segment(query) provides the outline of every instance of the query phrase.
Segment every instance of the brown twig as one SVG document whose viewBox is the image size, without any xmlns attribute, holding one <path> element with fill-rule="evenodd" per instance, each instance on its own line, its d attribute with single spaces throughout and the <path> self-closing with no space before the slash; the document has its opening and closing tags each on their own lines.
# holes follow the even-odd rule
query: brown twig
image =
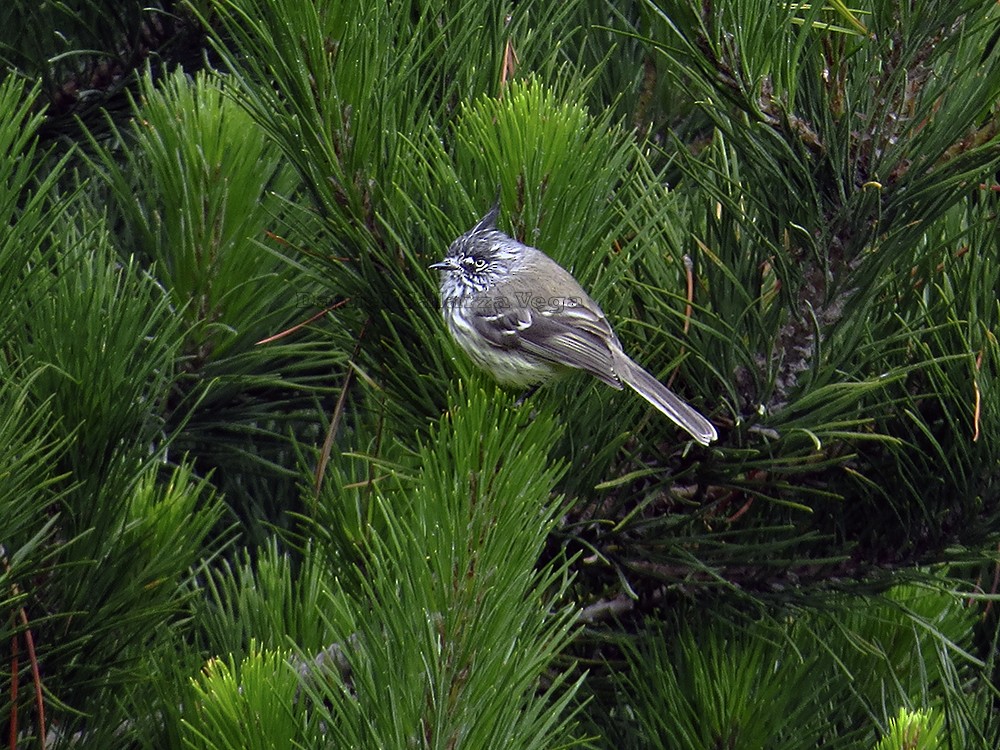
<svg viewBox="0 0 1000 750">
<path fill-rule="evenodd" d="M 974 429 L 972 438 L 973 442 L 978 441 L 980 430 L 979 430 L 981 411 L 981 392 L 978 383 L 978 378 L 973 378 L 974 398 Z M 981 350 L 976 357 L 976 369 L 977 375 L 981 370 L 983 353 Z"/>
<path fill-rule="evenodd" d="M 11 640 L 11 663 L 10 672 L 11 676 L 9 730 L 9 746 L 10 750 L 16 750 L 17 733 L 18 725 L 18 704 L 17 704 L 19 681 L 19 639 L 17 633 L 14 633 Z"/>
<path fill-rule="evenodd" d="M 22 606 L 19 610 L 20 619 L 24 628 L 24 637 L 30 662 L 35 694 L 38 722 L 38 733 L 40 747 L 44 750 L 46 745 L 46 728 L 44 702 L 40 672 L 37 656 L 34 645 L 33 637 L 30 629 L 26 609 Z"/>
<path fill-rule="evenodd" d="M 271 343 L 295 332 L 310 324 L 324 315 L 345 305 L 350 301 L 350 297 L 325 308 L 306 320 L 278 333 L 255 342 L 255 345 L 261 345 Z"/>
<path fill-rule="evenodd" d="M 23 627 L 23 635 L 31 669 L 35 695 L 38 720 L 38 726 L 39 746 L 44 750 L 46 743 L 46 727 L 43 691 L 39 665 L 27 613 L 25 606 L 19 606 L 17 617 Z M 15 750 L 17 738 L 17 705 L 19 660 L 18 653 L 18 644 L 19 634 L 15 632 L 12 638 L 11 684 L 11 707 L 9 745 L 10 749 Z M 14 599 L 21 594 L 20 590 L 16 584 L 12 584 L 12 592 Z M 10 567 L 7 558 L 3 556 L 3 565 L 5 570 L 9 575 Z"/>
<path fill-rule="evenodd" d="M 498 98 L 502 96 L 510 80 L 512 80 L 519 61 L 516 52 L 510 39 L 507 39 L 505 43 L 500 74 L 500 85 L 498 94 Z M 510 22 L 509 15 L 506 23 Z"/>
<path fill-rule="evenodd" d="M 318 499 L 326 469 L 328 465 L 334 440 L 342 418 L 348 392 L 353 376 L 353 369 L 349 367 L 346 371 L 340 393 L 333 411 L 330 423 L 321 451 L 314 478 L 314 496 Z M 359 333 L 355 347 L 351 357 L 352 362 L 357 358 L 367 327 L 367 322 Z"/>
</svg>

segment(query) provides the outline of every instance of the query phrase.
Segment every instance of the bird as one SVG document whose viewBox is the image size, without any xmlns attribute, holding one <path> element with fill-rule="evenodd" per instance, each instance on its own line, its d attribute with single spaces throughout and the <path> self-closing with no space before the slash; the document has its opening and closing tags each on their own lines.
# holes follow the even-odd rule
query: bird
<svg viewBox="0 0 1000 750">
<path fill-rule="evenodd" d="M 486 215 L 450 245 L 443 259 L 429 266 L 440 271 L 441 311 L 452 336 L 474 363 L 491 374 L 502 385 L 531 389 L 568 370 L 584 370 L 618 391 L 627 385 L 702 445 L 707 446 L 719 436 L 712 423 L 626 355 L 619 340 L 599 306 L 570 273 L 543 252 L 510 237 L 495 227 L 501 209 L 499 198 Z"/>
</svg>

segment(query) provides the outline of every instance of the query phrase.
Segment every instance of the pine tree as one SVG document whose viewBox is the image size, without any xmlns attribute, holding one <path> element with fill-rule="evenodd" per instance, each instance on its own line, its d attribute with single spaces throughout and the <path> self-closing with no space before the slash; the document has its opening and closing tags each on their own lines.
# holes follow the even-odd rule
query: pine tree
<svg viewBox="0 0 1000 750">
<path fill-rule="evenodd" d="M 11 747 L 356 748 L 995 748 L 996 578 L 1000 539 L 997 202 L 1000 10 L 971 0 L 810 4 L 741 0 L 574 0 L 570 2 L 223 0 L 154 5 L 83 0 L 49 6 L 9 3 L 0 34 L 0 223 L 0 324 L 0 580 L 5 601 L 2 711 Z M 500 389 L 463 356 L 441 322 L 433 261 L 490 206 L 499 185 L 502 229 L 567 266 L 607 313 L 630 355 L 714 420 L 721 439 L 701 449 L 633 395 L 572 375 L 527 397 Z"/>
</svg>

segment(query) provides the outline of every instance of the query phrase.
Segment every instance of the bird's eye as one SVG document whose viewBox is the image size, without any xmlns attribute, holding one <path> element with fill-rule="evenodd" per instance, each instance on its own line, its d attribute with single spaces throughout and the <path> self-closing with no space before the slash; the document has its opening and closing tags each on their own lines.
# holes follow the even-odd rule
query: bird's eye
<svg viewBox="0 0 1000 750">
<path fill-rule="evenodd" d="M 467 272 L 476 272 L 481 271 L 488 265 L 485 259 L 481 257 L 471 256 L 466 256 L 460 261 Z"/>
</svg>

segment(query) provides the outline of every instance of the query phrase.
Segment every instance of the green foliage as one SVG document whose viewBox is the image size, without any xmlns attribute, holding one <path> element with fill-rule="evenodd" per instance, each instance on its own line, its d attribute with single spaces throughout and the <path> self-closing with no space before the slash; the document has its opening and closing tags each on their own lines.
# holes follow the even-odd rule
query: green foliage
<svg viewBox="0 0 1000 750">
<path fill-rule="evenodd" d="M 253 642 L 265 649 L 284 649 L 291 642 L 304 651 L 318 652 L 337 639 L 339 633 L 323 618 L 328 590 L 327 570 L 322 557 L 310 549 L 304 550 L 301 561 L 295 565 L 290 555 L 273 542 L 253 556 L 247 555 L 239 565 L 223 560 L 216 569 L 205 571 L 206 578 L 201 587 L 208 595 L 193 604 L 204 652 L 212 654 L 250 655 Z"/>
<path fill-rule="evenodd" d="M 999 167 L 997 6 L 972 0 L 806 4 L 739 0 L 324 2 L 309 0 L 196 0 L 169 16 L 94 0 L 1 10 L 0 53 L 8 74 L 0 84 L 0 295 L 0 599 L 8 605 L 0 638 L 19 658 L 4 661 L 3 717 L 23 744 L 43 729 L 33 704 L 33 659 L 39 666 L 52 746 L 103 748 L 344 747 L 997 747 L 997 625 L 987 606 L 1000 540 L 996 171 Z M 446 336 L 430 264 L 488 208 L 499 185 L 504 230 L 556 257 L 599 299 L 629 354 L 714 419 L 722 438 L 707 450 L 692 445 L 636 398 L 580 376 L 549 385 L 523 403 L 489 385 Z M 196 17 L 209 50 L 159 45 Z M 65 127 L 67 110 L 84 114 L 76 145 Z M 129 74 L 154 49 L 143 76 Z"/>
<path fill-rule="evenodd" d="M 116 689 L 137 679 L 136 660 L 164 637 L 154 626 L 179 616 L 187 570 L 203 553 L 202 547 L 221 514 L 210 487 L 183 465 L 173 469 L 161 466 L 165 404 L 172 386 L 180 342 L 178 321 L 159 285 L 132 262 L 115 262 L 103 223 L 83 227 L 84 219 L 64 226 L 55 246 L 59 254 L 34 277 L 46 292 L 33 300 L 8 343 L 19 359 L 39 368 L 24 383 L 30 401 L 48 420 L 37 428 L 68 447 L 45 464 L 60 493 L 57 506 L 36 508 L 36 533 L 54 524 L 52 535 L 43 551 L 47 575 L 22 584 L 47 617 L 32 627 L 34 642 L 49 674 L 45 686 L 73 709 L 103 717 L 112 726 L 123 718 L 107 701 Z M 55 509 L 59 515 L 46 524 L 45 515 Z"/>
<path fill-rule="evenodd" d="M 34 629 L 34 638 L 47 672 L 46 688 L 81 715 L 65 715 L 62 725 L 69 732 L 73 727 L 109 731 L 127 719 L 118 700 L 121 688 L 142 693 L 144 682 L 159 673 L 157 662 L 145 659 L 149 653 L 159 653 L 161 658 L 177 648 L 178 634 L 164 625 L 181 625 L 189 571 L 222 511 L 205 482 L 192 476 L 189 468 L 181 467 L 162 485 L 152 469 L 130 495 L 115 497 L 116 505 L 108 508 L 79 539 L 62 550 L 59 573 L 42 588 L 32 591 L 52 609 L 52 621 Z"/>
<path fill-rule="evenodd" d="M 192 60 L 200 56 L 203 37 L 184 0 L 66 0 L 53 1 L 11 0 L 0 5 L 0 67 L 12 77 L 40 83 L 30 98 L 37 111 L 45 110 L 44 134 L 57 142 L 56 148 L 69 150 L 89 132 L 103 132 L 103 120 L 110 111 L 119 116 L 128 109 L 127 89 L 133 85 L 141 68 L 148 63 L 168 69 L 178 60 Z"/>
<path fill-rule="evenodd" d="M 623 531 L 582 540 L 610 553 L 618 570 L 659 563 L 657 579 L 673 581 L 695 558 L 706 565 L 705 583 L 726 585 L 733 575 L 715 573 L 729 565 L 746 585 L 744 562 L 754 559 L 754 579 L 763 559 L 784 570 L 799 555 L 857 576 L 857 562 L 878 547 L 891 559 L 937 561 L 960 527 L 969 538 L 994 524 L 969 521 L 995 517 L 997 448 L 988 385 L 996 356 L 995 266 L 992 255 L 978 250 L 995 244 L 995 213 L 984 193 L 999 157 L 992 106 L 1000 76 L 988 39 L 995 24 L 995 8 L 922 2 L 920 10 L 889 12 L 890 4 L 877 4 L 872 16 L 855 14 L 868 28 L 863 35 L 852 21 L 832 29 L 830 9 L 747 2 L 724 3 L 712 14 L 700 3 L 649 4 L 648 43 L 670 62 L 664 72 L 691 96 L 702 116 L 704 141 L 670 155 L 684 178 L 670 207 L 687 231 L 668 230 L 667 254 L 638 254 L 629 269 L 638 320 L 679 320 L 677 271 L 685 254 L 692 259 L 695 303 L 690 336 L 676 344 L 693 350 L 686 380 L 703 381 L 696 370 L 716 372 L 726 397 L 716 416 L 732 423 L 726 455 L 705 478 L 721 502 L 679 520 L 662 514 L 671 501 L 656 502 L 655 461 L 639 453 L 621 474 L 644 480 L 616 486 L 609 521 L 633 512 Z M 743 519 L 715 542 L 704 539 L 703 523 L 719 514 Z M 680 527 L 691 534 L 673 545 L 657 531 Z M 656 224 L 671 223 L 665 210 Z"/>
<path fill-rule="evenodd" d="M 54 171 L 46 176 L 41 169 L 42 158 L 36 136 L 43 118 L 32 110 L 30 102 L 38 88 L 28 88 L 16 78 L 6 77 L 0 84 L 0 110 L 6 113 L 0 124 L 0 222 L 5 229 L 0 235 L 0 324 L 8 334 L 0 348 L 0 420 L 5 469 L 0 472 L 2 487 L 5 567 L 28 556 L 30 550 L 38 550 L 47 530 L 46 507 L 57 495 L 46 489 L 58 482 L 58 473 L 47 471 L 47 466 L 59 457 L 66 435 L 55 432 L 51 406 L 46 399 L 32 399 L 32 390 L 37 379 L 48 374 L 34 362 L 28 362 L 12 344 L 10 333 L 22 330 L 27 312 L 26 300 L 45 296 L 49 280 L 42 261 L 58 225 L 65 220 L 66 208 L 54 199 L 57 180 Z M 3 574 L 12 574 L 8 567 Z"/>
<path fill-rule="evenodd" d="M 697 236 L 722 283 L 711 287 L 714 308 L 725 321 L 740 320 L 749 315 L 770 339 L 744 357 L 772 355 L 754 366 L 735 361 L 752 378 L 763 368 L 749 396 L 772 410 L 787 403 L 804 374 L 816 386 L 832 380 L 836 372 L 859 373 L 857 351 L 875 305 L 884 299 L 881 287 L 917 267 L 939 261 L 948 248 L 925 240 L 930 225 L 967 199 L 1000 158 L 990 115 L 1000 77 L 996 55 L 981 59 L 994 9 L 977 4 L 922 3 L 922 11 L 887 12 L 890 4 L 877 3 L 864 37 L 833 32 L 818 22 L 825 10 L 821 5 L 809 5 L 808 23 L 790 23 L 798 8 L 749 0 L 727 3 L 717 17 L 700 17 L 700 4 L 678 3 L 676 8 L 654 10 L 667 34 L 650 42 L 676 63 L 672 72 L 698 71 L 691 83 L 713 128 L 712 146 L 694 160 L 686 159 L 685 172 L 720 205 L 708 206 Z M 820 328 L 821 340 L 799 351 L 813 336 L 812 328 Z"/>
<path fill-rule="evenodd" d="M 654 746 L 691 750 L 708 747 L 761 748 L 796 748 L 816 746 L 819 734 L 813 707 L 800 699 L 807 691 L 814 694 L 824 681 L 816 673 L 814 664 L 800 659 L 782 659 L 783 647 L 758 637 L 727 636 L 715 629 L 704 639 L 686 629 L 667 644 L 662 637 L 651 636 L 640 651 L 630 653 L 630 675 L 622 687 L 629 700 L 618 710 L 631 712 L 642 725 L 642 731 L 635 735 L 633 747 Z"/>
<path fill-rule="evenodd" d="M 553 69 L 559 48 L 546 46 L 546 37 L 571 15 L 577 4 L 523 3 L 508 15 L 502 6 L 474 1 L 430 3 L 417 10 L 406 4 L 338 3 L 322 9 L 306 1 L 248 0 L 215 4 L 221 27 L 219 51 L 239 85 L 238 99 L 269 134 L 304 182 L 311 208 L 324 219 L 323 250 L 304 252 L 324 276 L 330 290 L 349 299 L 333 335 L 336 347 L 350 352 L 360 340 L 357 357 L 365 370 L 377 377 L 385 395 L 381 408 L 392 410 L 394 420 L 411 420 L 403 432 L 425 428 L 425 415 L 440 409 L 446 391 L 427 375 L 447 368 L 438 347 L 413 346 L 411 342 L 439 339 L 441 328 L 427 264 L 437 259 L 449 241 L 491 202 L 499 175 L 489 178 L 483 173 L 497 169 L 478 155 L 474 174 L 454 178 L 436 158 L 430 172 L 414 170 L 426 139 L 438 140 L 460 107 L 482 92 L 496 92 L 506 39 L 528 40 L 518 53 L 523 65 Z M 441 211 L 450 218 L 438 236 L 411 231 L 426 221 L 442 224 Z M 463 194 L 473 183 L 482 186 L 475 205 Z M 437 203 L 430 198 L 446 186 L 451 190 Z M 459 221 L 451 207 L 461 205 L 466 216 Z M 427 179 L 406 179 L 411 173 Z"/>
<path fill-rule="evenodd" d="M 197 683 L 194 709 L 177 713 L 186 728 L 186 742 L 202 747 L 236 747 L 257 718 L 280 711 L 283 717 L 259 731 L 265 746 L 288 746 L 322 727 L 327 741 L 348 747 L 471 746 L 547 747 L 572 743 L 569 702 L 578 686 L 553 661 L 573 636 L 574 609 L 563 604 L 568 578 L 564 559 L 536 568 L 545 541 L 564 506 L 549 497 L 561 469 L 547 460 L 554 423 L 544 418 L 527 423 L 504 407 L 494 391 L 457 396 L 447 416 L 415 451 L 403 451 L 393 486 L 380 486 L 372 498 L 372 523 L 365 526 L 353 561 L 336 531 L 353 509 L 340 496 L 331 496 L 316 518 L 319 545 L 305 549 L 300 567 L 272 546 L 254 560 L 211 576 L 211 601 L 196 609 L 207 633 L 206 652 L 229 654 L 230 663 L 213 661 Z M 485 422 L 501 426 L 480 442 L 471 439 Z M 299 664 L 305 680 L 301 687 L 287 663 Z M 278 654 L 294 642 L 296 656 Z M 292 708 L 288 697 L 303 689 Z"/>
<path fill-rule="evenodd" d="M 891 721 L 889 731 L 875 746 L 875 750 L 936 750 L 943 746 L 940 736 L 944 723 L 944 716 L 931 711 L 918 710 L 911 712 L 901 707 L 898 717 Z"/>
<path fill-rule="evenodd" d="M 46 294 L 33 303 L 23 325 L 12 338 L 21 356 L 28 361 L 45 365 L 29 386 L 38 403 L 49 402 L 60 419 L 58 429 L 65 439 L 73 438 L 78 447 L 65 457 L 74 481 L 91 481 L 106 486 L 115 460 L 122 455 L 138 466 L 149 456 L 149 446 L 162 438 L 163 408 L 171 389 L 180 340 L 177 319 L 157 282 L 143 273 L 134 261 L 119 264 L 111 254 L 105 228 L 99 224 L 74 236 L 72 228 L 65 231 L 66 242 L 45 286 Z"/>
<path fill-rule="evenodd" d="M 344 590 L 330 599 L 325 616 L 336 624 L 350 669 L 349 682 L 323 668 L 314 669 L 314 699 L 330 711 L 324 722 L 337 745 L 366 747 L 551 747 L 572 745 L 572 713 L 565 709 L 579 685 L 553 663 L 573 636 L 574 607 L 562 603 L 568 581 L 565 561 L 559 559 L 539 569 L 536 565 L 547 537 L 565 507 L 549 497 L 561 469 L 547 460 L 555 424 L 545 417 L 530 421 L 511 411 L 495 391 L 474 391 L 456 396 L 446 416 L 414 453 L 405 456 L 391 488 L 380 485 L 373 497 L 373 525 L 360 545 L 358 562 L 343 572 Z M 340 515 L 352 509 L 330 503 L 321 515 L 323 527 L 335 529 Z M 326 549 L 332 563 L 343 558 L 344 548 L 337 542 Z M 498 428 L 482 433 L 484 423 Z"/>
<path fill-rule="evenodd" d="M 199 678 L 194 682 L 195 718 L 184 721 L 184 747 L 195 749 L 263 750 L 293 747 L 302 740 L 298 730 L 301 723 L 293 708 L 298 687 L 298 677 L 287 661 L 287 655 L 279 652 L 254 649 L 238 664 L 217 659 L 207 664 Z"/>
<path fill-rule="evenodd" d="M 64 218 L 66 207 L 50 199 L 56 188 L 59 163 L 48 175 L 42 174 L 37 132 L 42 122 L 41 115 L 32 111 L 31 100 L 38 88 L 27 89 L 22 82 L 13 77 L 6 77 L 0 84 L 0 110 L 6 114 L 0 123 L 0 223 L 5 229 L 0 235 L 0 322 L 7 331 L 18 322 L 24 306 L 18 304 L 25 291 L 43 291 L 45 287 L 35 286 L 34 273 L 38 267 L 40 254 L 50 241 L 51 234 Z"/>
<path fill-rule="evenodd" d="M 246 113 L 225 96 L 220 83 L 201 73 L 192 82 L 179 70 L 155 86 L 148 75 L 143 79 L 140 107 L 120 166 L 109 151 L 100 152 L 122 214 L 120 245 L 142 255 L 147 263 L 153 263 L 186 329 L 188 353 L 195 358 L 192 368 L 223 357 L 240 345 L 245 347 L 266 328 L 273 298 L 260 294 L 260 288 L 291 266 L 260 244 L 267 223 L 282 206 L 284 196 L 294 192 L 296 181 Z"/>
<path fill-rule="evenodd" d="M 139 29 L 151 7 L 138 1 L 91 0 L 84 2 L 33 3 L 26 0 L 12 0 L 5 4 L 0 19 L 0 57 L 6 69 L 16 71 L 25 77 L 41 77 L 51 91 L 64 83 L 66 77 L 85 71 L 103 57 L 106 67 L 110 58 L 121 64 L 137 53 Z"/>
<path fill-rule="evenodd" d="M 616 215 L 608 208 L 623 180 L 628 181 L 628 167 L 634 159 L 634 145 L 607 115 L 593 118 L 582 104 L 536 81 L 512 83 L 501 99 L 482 97 L 472 101 L 457 114 L 454 130 L 454 169 L 460 184 L 482 184 L 485 188 L 475 207 L 487 204 L 490 181 L 506 190 L 506 205 L 514 205 L 511 234 L 533 245 L 550 248 L 552 255 L 587 280 L 595 276 L 605 255 L 581 251 L 605 243 Z M 469 228 L 457 226 L 459 234 Z"/>
<path fill-rule="evenodd" d="M 768 619 L 722 625 L 686 608 L 666 622 L 648 620 L 637 640 L 624 643 L 625 663 L 612 666 L 615 703 L 602 707 L 623 748 L 653 747 L 686 748 L 725 747 L 742 748 L 871 747 L 884 732 L 881 743 L 891 742 L 891 737 L 909 736 L 929 743 L 951 741 L 952 746 L 981 746 L 979 713 L 941 699 L 945 686 L 976 669 L 966 650 L 971 646 L 975 613 L 950 593 L 902 586 L 875 601 L 844 600 L 835 608 L 803 611 L 779 621 Z M 878 748 L 920 746 L 879 744 Z"/>
<path fill-rule="evenodd" d="M 0 457 L 6 469 L 0 475 L 0 516 L 4 521 L 4 535 L 0 576 L 3 586 L 2 600 L 11 608 L 21 606 L 24 596 L 21 582 L 40 568 L 46 566 L 56 520 L 48 513 L 49 505 L 58 499 L 58 479 L 46 469 L 66 447 L 51 430 L 49 405 L 35 406 L 26 392 L 26 386 L 6 379 L 0 385 Z M 5 621 L 3 635 L 5 639 L 11 638 L 10 621 Z M 26 379 L 30 385 L 30 374 Z"/>
<path fill-rule="evenodd" d="M 170 301 L 173 326 L 179 326 L 184 338 L 176 360 L 181 368 L 165 410 L 175 446 L 194 455 L 202 471 L 225 468 L 220 485 L 255 537 L 259 518 L 280 520 L 295 494 L 289 433 L 315 435 L 315 394 L 331 390 L 331 371 L 343 366 L 344 356 L 322 342 L 301 334 L 259 344 L 322 311 L 329 298 L 300 266 L 276 252 L 281 243 L 300 242 L 302 236 L 288 232 L 289 214 L 302 221 L 300 210 L 287 203 L 299 181 L 267 141 L 263 130 L 227 96 L 222 81 L 202 73 L 192 81 L 178 71 L 156 86 L 148 73 L 143 80 L 130 129 L 112 129 L 117 139 L 107 148 L 91 142 L 111 198 L 108 208 L 121 254 L 142 257 Z M 231 467 L 243 475 L 227 483 Z"/>
</svg>

